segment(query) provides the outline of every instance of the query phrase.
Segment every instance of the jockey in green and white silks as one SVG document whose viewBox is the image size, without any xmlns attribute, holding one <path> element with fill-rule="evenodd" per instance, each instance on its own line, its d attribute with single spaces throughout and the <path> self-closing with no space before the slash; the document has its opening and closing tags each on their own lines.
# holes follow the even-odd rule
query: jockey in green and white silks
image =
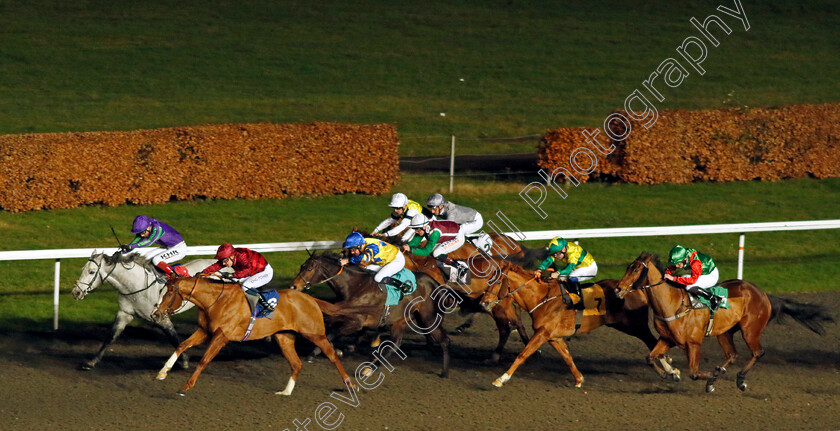
<svg viewBox="0 0 840 431">
<path fill-rule="evenodd" d="M 362 265 L 367 270 L 375 273 L 374 280 L 381 284 L 386 283 L 401 289 L 403 283 L 393 277 L 405 267 L 405 258 L 396 246 L 374 238 L 364 238 L 360 232 L 352 232 L 343 243 L 343 249 L 347 250 L 348 257 L 340 259 L 341 265 L 352 264 Z"/>
<path fill-rule="evenodd" d="M 406 230 L 405 234 L 401 238 L 403 242 L 407 242 L 413 235 L 413 231 L 407 229 L 412 218 L 416 215 L 422 213 L 423 209 L 419 203 L 408 199 L 406 195 L 402 193 L 397 193 L 393 195 L 388 206 L 393 209 L 392 214 L 378 225 L 372 232 L 373 236 L 381 235 L 381 237 L 394 237 Z M 391 229 L 387 228 L 395 222 L 400 222 Z"/>
<path fill-rule="evenodd" d="M 689 249 L 677 244 L 671 250 L 669 254 L 669 266 L 666 268 L 664 278 L 675 283 L 682 285 L 688 291 L 709 300 L 714 311 L 719 302 L 719 297 L 711 294 L 708 289 L 716 285 L 719 279 L 719 273 L 715 263 L 712 258 L 693 249 Z M 673 276 L 677 269 L 685 269 L 691 272 L 687 275 L 679 277 Z"/>
<path fill-rule="evenodd" d="M 567 279 L 570 289 L 580 297 L 581 301 L 575 305 L 579 310 L 584 308 L 582 292 L 580 285 L 581 282 L 590 280 L 597 275 L 598 267 L 592 255 L 577 244 L 573 243 L 568 243 L 564 238 L 558 237 L 552 240 L 549 244 L 548 251 L 548 257 L 543 261 L 535 272 L 536 277 L 541 276 L 542 272 L 552 266 L 557 270 L 551 274 L 551 278 L 558 278 L 563 277 Z"/>
</svg>

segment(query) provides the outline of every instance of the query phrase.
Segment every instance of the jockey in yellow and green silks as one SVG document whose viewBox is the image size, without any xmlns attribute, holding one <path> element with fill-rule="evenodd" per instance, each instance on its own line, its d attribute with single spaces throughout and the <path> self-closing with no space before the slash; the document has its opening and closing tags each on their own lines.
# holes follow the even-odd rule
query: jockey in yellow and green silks
<svg viewBox="0 0 840 431">
<path fill-rule="evenodd" d="M 584 308 L 582 292 L 580 286 L 581 281 L 587 281 L 595 277 L 598 269 L 597 264 L 591 254 L 575 243 L 568 243 L 564 238 L 558 237 L 552 240 L 549 244 L 548 251 L 548 257 L 543 261 L 535 272 L 536 277 L 541 276 L 542 272 L 550 267 L 554 267 L 556 271 L 551 274 L 551 278 L 556 279 L 562 277 L 566 278 L 570 289 L 580 297 L 581 301 L 576 304 L 575 308 L 580 309 Z"/>
<path fill-rule="evenodd" d="M 390 284 L 401 289 L 403 283 L 393 277 L 405 267 L 405 258 L 397 247 L 374 238 L 365 238 L 361 233 L 353 231 L 346 239 L 343 248 L 348 256 L 340 259 L 340 265 L 352 264 L 361 265 L 365 269 L 374 273 L 374 280 L 381 284 Z"/>
</svg>

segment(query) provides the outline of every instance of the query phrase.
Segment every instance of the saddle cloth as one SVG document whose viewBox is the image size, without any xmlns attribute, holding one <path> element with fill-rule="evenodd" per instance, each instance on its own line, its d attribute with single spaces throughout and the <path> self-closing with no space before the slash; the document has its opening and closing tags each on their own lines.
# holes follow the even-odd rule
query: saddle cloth
<svg viewBox="0 0 840 431">
<path fill-rule="evenodd" d="M 416 277 L 413 272 L 405 268 L 404 268 L 391 277 L 403 283 L 407 283 L 411 286 L 406 293 L 407 294 L 413 293 L 416 289 Z M 404 295 L 401 291 L 394 286 L 385 283 L 387 296 L 385 305 L 388 306 L 397 305 Z"/>
</svg>

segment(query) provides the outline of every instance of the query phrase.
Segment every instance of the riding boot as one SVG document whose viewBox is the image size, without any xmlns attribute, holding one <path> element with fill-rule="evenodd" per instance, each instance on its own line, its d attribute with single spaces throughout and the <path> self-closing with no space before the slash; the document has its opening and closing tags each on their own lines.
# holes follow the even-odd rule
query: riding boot
<svg viewBox="0 0 840 431">
<path fill-rule="evenodd" d="M 712 294 L 710 290 L 698 287 L 699 286 L 694 286 L 689 289 L 689 292 L 693 293 L 698 296 L 708 300 L 710 305 L 710 309 L 713 313 L 717 308 L 721 299 L 716 295 Z"/>
<path fill-rule="evenodd" d="M 580 310 L 584 310 L 585 306 L 581 286 L 579 280 L 575 277 L 571 277 L 568 281 L 568 285 L 570 286 L 570 290 L 574 293 L 578 295 L 580 299 L 574 306 L 575 309 Z"/>
<path fill-rule="evenodd" d="M 409 283 L 402 282 L 396 278 L 390 277 L 384 277 L 382 281 L 383 284 L 389 284 L 395 287 L 403 293 L 407 293 L 411 287 Z"/>
<path fill-rule="evenodd" d="M 158 263 L 157 262 L 156 267 L 159 269 L 168 277 L 171 278 L 175 278 L 177 275 L 174 271 L 172 267 L 166 262 L 162 261 Z"/>
</svg>

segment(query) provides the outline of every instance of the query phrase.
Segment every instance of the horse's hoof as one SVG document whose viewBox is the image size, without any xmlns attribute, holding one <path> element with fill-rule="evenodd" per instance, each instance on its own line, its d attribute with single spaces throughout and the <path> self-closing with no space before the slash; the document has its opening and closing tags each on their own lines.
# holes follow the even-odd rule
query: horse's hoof
<svg viewBox="0 0 840 431">
<path fill-rule="evenodd" d="M 719 375 L 725 374 L 727 371 L 725 367 L 717 367 L 716 369 L 719 373 Z"/>
<path fill-rule="evenodd" d="M 167 373 L 159 373 L 156 377 L 157 380 L 162 380 L 166 379 L 167 375 Z"/>
<path fill-rule="evenodd" d="M 306 357 L 305 360 L 307 363 L 313 363 L 315 360 L 315 358 L 313 357 Z"/>
<path fill-rule="evenodd" d="M 497 379 L 491 384 L 494 386 L 500 388 L 502 387 L 504 383 L 499 379 Z"/>
<path fill-rule="evenodd" d="M 274 393 L 277 395 L 288 396 L 292 395 L 291 394 L 290 392 L 286 394 L 286 391 L 279 391 Z"/>
<path fill-rule="evenodd" d="M 681 379 L 679 370 L 677 370 L 675 369 L 673 374 L 671 374 L 671 377 L 674 382 L 679 382 Z"/>
<path fill-rule="evenodd" d="M 177 394 L 182 397 L 183 397 L 187 394 L 183 391 L 179 391 Z"/>
<path fill-rule="evenodd" d="M 712 384 L 707 384 L 705 389 L 707 393 L 710 393 L 714 391 L 715 389 L 714 385 Z"/>
<path fill-rule="evenodd" d="M 95 367 L 96 366 L 89 363 L 83 363 L 85 364 L 81 364 L 79 367 L 80 370 L 89 371 L 94 369 Z"/>
<path fill-rule="evenodd" d="M 340 349 L 335 349 L 336 356 L 339 358 L 345 357 L 344 356 L 344 354 L 342 350 Z"/>
<path fill-rule="evenodd" d="M 364 377 L 367 377 L 371 375 L 373 371 L 371 367 L 365 367 L 361 372 L 360 374 Z"/>
<path fill-rule="evenodd" d="M 448 378 L 449 376 L 448 372 L 443 372 L 439 374 L 439 377 L 442 378 Z"/>
<path fill-rule="evenodd" d="M 745 382 L 741 382 L 737 384 L 738 389 L 739 389 L 743 392 L 744 390 L 745 392 L 747 388 L 747 384 Z"/>
</svg>

